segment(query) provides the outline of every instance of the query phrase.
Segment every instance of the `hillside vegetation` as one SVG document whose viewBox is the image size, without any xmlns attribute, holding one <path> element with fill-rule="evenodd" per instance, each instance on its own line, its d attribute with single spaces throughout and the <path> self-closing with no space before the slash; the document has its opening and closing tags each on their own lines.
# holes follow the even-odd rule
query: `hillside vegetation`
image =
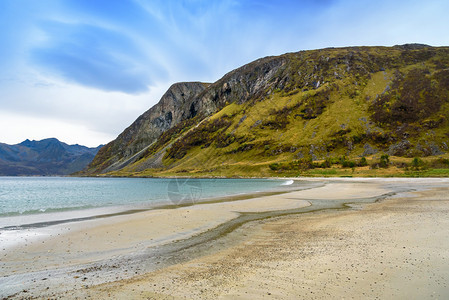
<svg viewBox="0 0 449 300">
<path fill-rule="evenodd" d="M 180 116 L 177 121 L 165 126 L 156 137 L 138 140 L 141 147 L 130 151 L 124 143 L 111 142 L 102 149 L 84 174 L 106 174 L 114 176 L 295 176 L 299 175 L 318 176 L 446 176 L 449 172 L 448 148 L 449 128 L 449 48 L 413 44 L 393 47 L 359 47 L 305 51 L 261 59 L 229 73 L 215 83 L 207 85 L 193 93 L 178 108 L 170 107 L 147 121 L 151 122 L 168 114 Z M 121 151 L 111 151 L 115 147 Z"/>
</svg>

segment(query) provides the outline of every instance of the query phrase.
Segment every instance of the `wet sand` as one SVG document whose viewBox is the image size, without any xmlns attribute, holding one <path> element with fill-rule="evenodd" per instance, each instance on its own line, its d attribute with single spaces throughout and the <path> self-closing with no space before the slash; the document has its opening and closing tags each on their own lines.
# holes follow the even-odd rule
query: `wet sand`
<svg viewBox="0 0 449 300">
<path fill-rule="evenodd" d="M 120 216 L 70 225 L 71 232 L 36 241 L 8 251 L 2 255 L 0 284 L 8 286 L 10 294 L 19 289 L 15 297 L 43 297 L 56 296 L 68 298 L 183 299 L 213 299 L 217 298 L 234 299 L 274 298 L 279 299 L 304 298 L 316 299 L 341 298 L 446 298 L 449 294 L 449 211 L 449 182 L 444 180 L 421 179 L 417 180 L 371 179 L 361 180 L 313 179 L 326 185 L 306 190 L 246 200 L 197 205 L 173 209 L 149 211 L 128 216 Z M 25 292 L 18 286 L 12 286 L 18 279 L 22 279 Z M 236 223 L 219 231 L 224 224 Z M 139 269 L 131 264 L 140 260 Z M 385 197 L 395 192 L 399 195 Z"/>
</svg>

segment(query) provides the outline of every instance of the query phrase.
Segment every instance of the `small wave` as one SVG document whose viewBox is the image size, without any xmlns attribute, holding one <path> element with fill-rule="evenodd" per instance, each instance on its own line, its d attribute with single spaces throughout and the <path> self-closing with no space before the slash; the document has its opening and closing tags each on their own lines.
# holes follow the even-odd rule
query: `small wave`
<svg viewBox="0 0 449 300">
<path fill-rule="evenodd" d="M 82 210 L 86 209 L 95 208 L 97 206 L 91 205 L 86 205 L 82 206 L 62 207 L 48 208 L 44 208 L 25 210 L 14 211 L 4 212 L 0 212 L 0 217 L 5 217 L 24 216 L 29 215 L 42 214 L 60 212 L 71 211 Z"/>
<path fill-rule="evenodd" d="M 288 180 L 281 184 L 282 185 L 284 186 L 291 185 L 294 183 L 294 180 Z"/>
</svg>

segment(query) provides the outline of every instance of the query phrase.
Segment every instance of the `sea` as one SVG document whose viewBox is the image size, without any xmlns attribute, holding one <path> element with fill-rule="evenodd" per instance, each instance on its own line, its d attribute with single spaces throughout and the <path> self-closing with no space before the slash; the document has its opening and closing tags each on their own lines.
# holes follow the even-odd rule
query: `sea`
<svg viewBox="0 0 449 300">
<path fill-rule="evenodd" d="M 0 177 L 0 235 L 2 230 L 12 230 L 30 227 L 46 226 L 60 222 L 77 221 L 95 217 L 154 208 L 159 206 L 192 204 L 218 198 L 275 190 L 284 186 L 293 184 L 293 180 L 259 179 L 229 179 L 161 178 L 130 178 L 76 177 Z"/>
</svg>

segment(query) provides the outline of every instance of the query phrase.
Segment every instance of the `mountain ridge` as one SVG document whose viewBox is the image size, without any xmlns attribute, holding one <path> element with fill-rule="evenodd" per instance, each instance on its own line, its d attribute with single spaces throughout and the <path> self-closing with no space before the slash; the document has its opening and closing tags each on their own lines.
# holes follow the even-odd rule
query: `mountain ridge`
<svg viewBox="0 0 449 300">
<path fill-rule="evenodd" d="M 83 169 L 90 163 L 102 145 L 95 148 L 90 148 L 76 144 L 77 145 L 69 145 L 54 138 L 50 138 L 37 141 L 27 139 L 20 143 L 12 145 L 0 143 L 0 176 L 37 176 L 60 175 L 68 175 Z"/>
<path fill-rule="evenodd" d="M 446 116 L 449 110 L 449 48 L 415 44 L 407 44 L 390 47 L 361 47 L 329 48 L 296 52 L 262 58 L 227 73 L 220 79 L 190 93 L 188 99 L 175 109 L 162 100 L 149 110 L 161 112 L 157 116 L 143 115 L 139 118 L 148 123 L 155 122 L 162 117 L 162 112 L 180 116 L 168 126 L 159 126 L 160 130 L 151 136 L 133 135 L 127 128 L 128 142 L 139 139 L 139 147 L 130 147 L 118 137 L 106 151 L 102 149 L 93 161 L 83 173 L 87 175 L 104 174 L 126 176 L 173 176 L 210 175 L 215 176 L 252 175 L 270 176 L 280 173 L 269 166 L 273 164 L 287 165 L 291 162 L 305 160 L 310 167 L 312 162 L 347 156 L 352 158 L 369 157 L 376 160 L 380 154 L 410 158 L 443 155 L 447 152 L 447 129 L 449 125 Z M 135 130 L 145 133 L 146 129 L 138 126 L 138 119 L 133 124 Z M 191 83 L 177 83 L 188 88 Z M 175 103 L 178 98 L 167 99 Z"/>
</svg>

